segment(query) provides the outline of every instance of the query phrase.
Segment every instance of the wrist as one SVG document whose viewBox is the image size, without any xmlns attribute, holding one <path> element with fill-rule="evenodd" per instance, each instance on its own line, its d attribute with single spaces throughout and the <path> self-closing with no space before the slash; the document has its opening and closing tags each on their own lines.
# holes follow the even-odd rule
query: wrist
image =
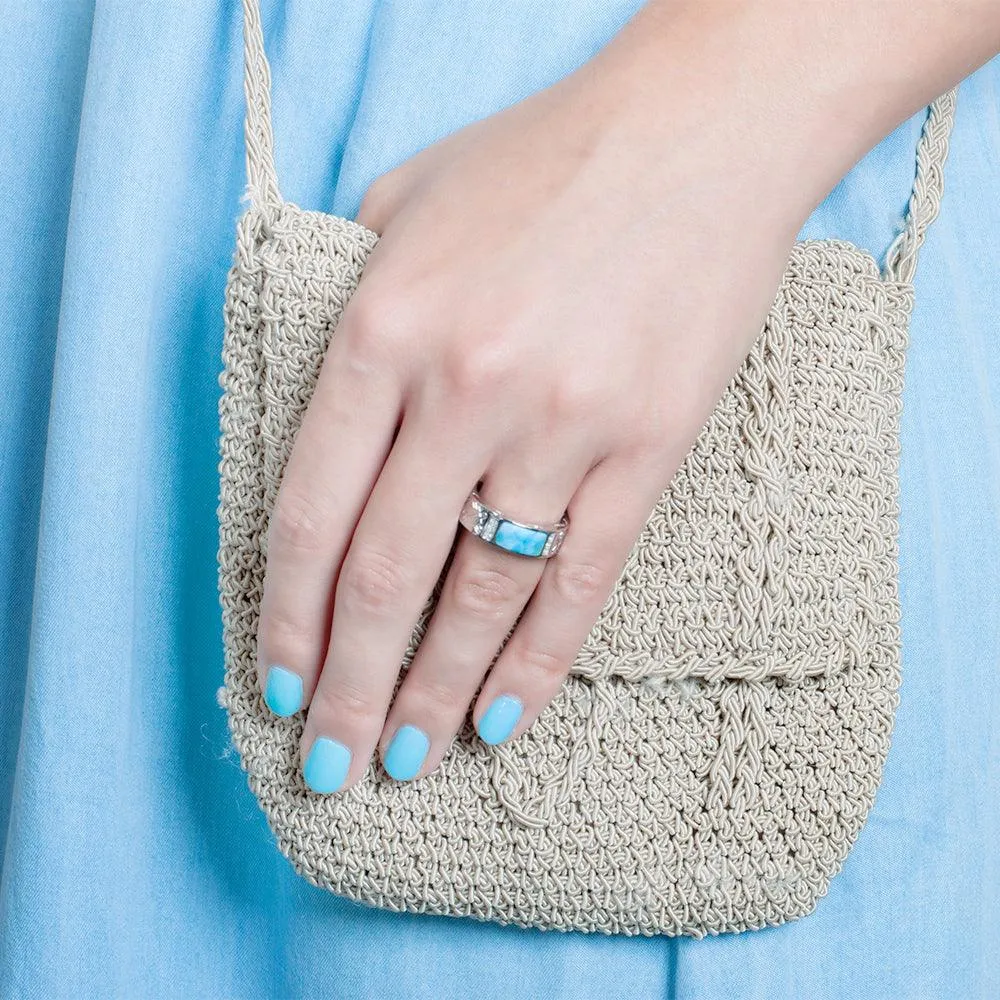
<svg viewBox="0 0 1000 1000">
<path fill-rule="evenodd" d="M 724 169 L 752 198 L 771 199 L 771 209 L 789 224 L 801 223 L 853 164 L 901 122 L 957 82 L 1000 49 L 1000 5 L 991 0 L 893 0 L 880 4 L 853 0 L 831 5 L 803 4 L 798 0 L 651 0 L 582 71 L 587 110 L 599 118 L 607 140 L 672 158 L 684 146 L 692 170 Z"/>
<path fill-rule="evenodd" d="M 775 57 L 773 42 L 763 46 L 764 27 L 754 2 L 735 8 L 713 3 L 659 5 L 651 2 L 585 68 L 586 104 L 605 142 L 628 151 L 637 172 L 630 185 L 657 184 L 728 187 L 757 203 L 756 208 L 797 231 L 811 211 L 856 159 L 855 150 L 862 143 L 857 115 L 845 117 L 838 103 L 839 89 L 829 81 L 818 80 L 801 63 Z"/>
</svg>

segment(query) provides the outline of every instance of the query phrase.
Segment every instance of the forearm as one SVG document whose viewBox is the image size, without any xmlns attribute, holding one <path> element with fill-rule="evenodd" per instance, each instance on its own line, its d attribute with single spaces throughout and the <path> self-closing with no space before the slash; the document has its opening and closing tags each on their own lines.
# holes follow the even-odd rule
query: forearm
<svg viewBox="0 0 1000 1000">
<path fill-rule="evenodd" d="M 707 159 L 720 153 L 742 158 L 760 197 L 772 195 L 789 203 L 791 224 L 807 215 L 853 164 L 893 128 L 1000 51 L 1000 4 L 995 0 L 844 0 L 833 3 L 785 0 L 651 0 L 581 73 L 597 85 L 589 88 L 591 107 L 606 117 L 610 130 L 628 142 L 641 130 L 644 141 L 661 142 L 663 150 L 683 142 Z M 693 171 L 699 159 L 690 157 Z"/>
</svg>

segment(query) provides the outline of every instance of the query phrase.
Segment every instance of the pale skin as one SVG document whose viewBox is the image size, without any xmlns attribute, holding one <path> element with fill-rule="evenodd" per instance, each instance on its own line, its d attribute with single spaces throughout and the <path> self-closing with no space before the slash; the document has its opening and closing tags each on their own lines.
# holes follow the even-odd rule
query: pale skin
<svg viewBox="0 0 1000 1000">
<path fill-rule="evenodd" d="M 261 690 L 276 663 L 301 679 L 305 718 L 301 762 L 321 736 L 350 751 L 332 793 L 354 785 L 404 725 L 427 735 L 403 778 L 416 780 L 438 767 L 470 710 L 477 728 L 496 697 L 506 695 L 524 707 L 506 740 L 526 731 L 558 691 L 616 581 L 640 530 L 761 329 L 796 234 L 809 214 L 853 163 L 899 123 L 1000 51 L 1000 4 L 978 0 L 681 2 L 651 0 L 599 54 L 558 83 L 440 140 L 374 182 L 356 218 L 381 236 L 329 349 L 282 482 L 272 519 L 258 643 Z M 524 521 L 571 519 L 559 554 L 547 561 L 501 551 L 458 527 L 458 511 L 478 482 L 483 499 Z M 457 537 L 457 547 L 436 612 L 398 692 L 392 697 L 410 633 Z"/>
</svg>

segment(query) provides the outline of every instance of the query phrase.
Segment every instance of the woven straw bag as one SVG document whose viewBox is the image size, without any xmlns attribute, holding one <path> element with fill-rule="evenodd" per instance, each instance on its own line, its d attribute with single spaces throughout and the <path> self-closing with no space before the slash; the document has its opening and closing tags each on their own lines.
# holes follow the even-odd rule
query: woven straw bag
<svg viewBox="0 0 1000 1000">
<path fill-rule="evenodd" d="M 904 227 L 879 267 L 871 254 L 843 240 L 797 242 L 761 334 L 647 521 L 560 694 L 521 738 L 491 748 L 478 739 L 468 721 L 439 768 L 423 779 L 398 784 L 373 761 L 363 779 L 344 793 L 325 797 L 305 788 L 297 759 L 304 714 L 277 718 L 263 704 L 255 673 L 255 648 L 269 512 L 326 348 L 378 236 L 352 220 L 300 208 L 280 196 L 274 168 L 267 65 L 257 0 L 244 0 L 246 139 L 249 207 L 237 222 L 237 246 L 226 289 L 222 384 L 219 580 L 224 627 L 226 677 L 219 693 L 244 770 L 283 852 L 306 880 L 345 896 L 389 909 L 469 916 L 502 923 L 630 934 L 701 935 L 775 925 L 811 912 L 842 864 L 869 812 L 888 751 L 900 677 L 897 535 L 898 427 L 916 254 L 938 209 L 956 91 L 932 102 L 916 151 L 916 175 Z M 403 666 L 408 666 L 439 594 L 444 572 L 415 627 Z"/>
</svg>

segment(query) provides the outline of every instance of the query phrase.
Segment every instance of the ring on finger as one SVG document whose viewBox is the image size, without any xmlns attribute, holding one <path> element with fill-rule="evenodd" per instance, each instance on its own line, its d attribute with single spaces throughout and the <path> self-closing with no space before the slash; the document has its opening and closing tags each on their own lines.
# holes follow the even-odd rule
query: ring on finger
<svg viewBox="0 0 1000 1000">
<path fill-rule="evenodd" d="M 515 554 L 538 558 L 549 558 L 557 553 L 566 535 L 570 520 L 565 512 L 560 521 L 536 523 L 520 521 L 506 515 L 503 511 L 483 501 L 474 488 L 466 499 L 459 517 L 459 523 L 474 535 L 494 546 Z"/>
</svg>

